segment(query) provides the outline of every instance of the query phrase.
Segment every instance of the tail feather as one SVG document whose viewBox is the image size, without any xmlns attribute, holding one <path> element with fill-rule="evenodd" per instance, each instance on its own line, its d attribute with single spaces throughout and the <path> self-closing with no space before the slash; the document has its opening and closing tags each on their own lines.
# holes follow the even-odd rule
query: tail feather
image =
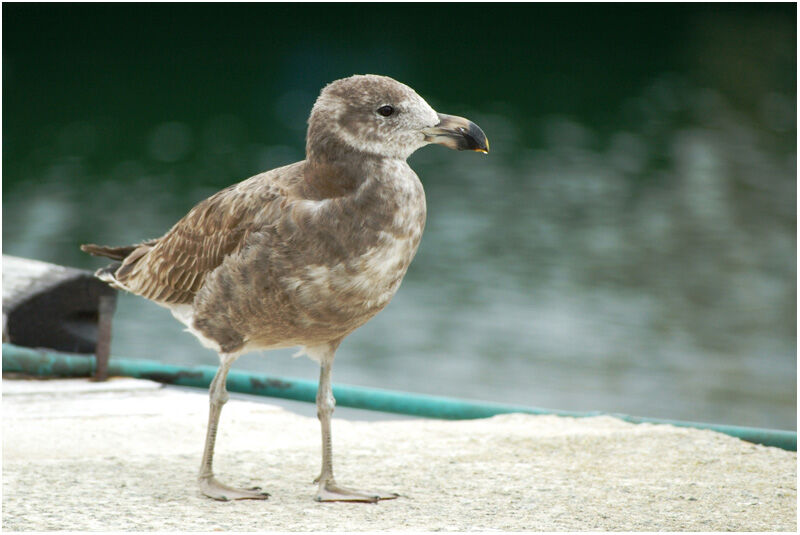
<svg viewBox="0 0 800 535">
<path fill-rule="evenodd" d="M 94 244 L 87 244 L 81 245 L 81 250 L 93 255 L 107 257 L 117 261 L 106 267 L 100 269 L 95 272 L 95 276 L 118 289 L 127 290 L 123 283 L 118 280 L 118 277 L 124 277 L 133 267 L 136 263 L 158 240 L 154 239 L 139 244 L 117 247 L 101 246 Z"/>
<path fill-rule="evenodd" d="M 93 244 L 85 244 L 80 247 L 82 251 L 86 252 L 95 256 L 101 256 L 110 258 L 116 260 L 123 260 L 135 250 L 139 245 L 134 245 L 118 247 L 101 246 Z"/>
<path fill-rule="evenodd" d="M 115 262 L 107 266 L 99 269 L 95 272 L 95 276 L 107 283 L 114 285 L 115 282 L 116 284 L 115 273 L 122 263 L 118 262 Z"/>
<path fill-rule="evenodd" d="M 110 258 L 116 260 L 123 260 L 137 249 L 144 246 L 152 246 L 159 240 L 156 238 L 132 245 L 116 247 L 106 246 L 102 246 L 94 244 L 84 244 L 80 246 L 81 250 L 95 256 L 101 256 Z"/>
</svg>

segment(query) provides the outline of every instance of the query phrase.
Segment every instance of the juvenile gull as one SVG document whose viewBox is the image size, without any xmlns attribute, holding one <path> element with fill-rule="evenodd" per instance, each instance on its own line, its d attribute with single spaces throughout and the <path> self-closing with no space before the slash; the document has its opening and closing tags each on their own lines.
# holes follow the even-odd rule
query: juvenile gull
<svg viewBox="0 0 800 535">
<path fill-rule="evenodd" d="M 320 364 L 321 372 L 316 400 L 322 433 L 322 465 L 316 497 L 318 501 L 373 501 L 398 497 L 395 493 L 355 490 L 338 485 L 333 477 L 330 421 L 335 402 L 331 387 L 331 369 L 335 352 L 343 338 L 384 308 L 396 292 L 418 246 L 425 225 L 426 207 L 423 186 L 405 159 L 421 147 L 434 142 L 455 149 L 489 152 L 488 140 L 480 128 L 464 118 L 438 114 L 409 87 L 385 76 L 357 75 L 327 84 L 314 104 L 308 123 L 305 160 L 250 177 L 215 194 L 197 205 L 160 238 L 125 247 L 83 245 L 81 250 L 120 261 L 98 271 L 97 276 L 112 285 L 164 305 L 206 346 L 219 352 L 220 366 L 210 386 L 210 408 L 206 440 L 198 479 L 202 494 L 218 500 L 267 498 L 259 489 L 241 489 L 224 485 L 215 478 L 212 468 L 215 439 L 222 406 L 227 401 L 226 378 L 231 365 L 243 352 L 299 346 L 301 351 Z"/>
</svg>

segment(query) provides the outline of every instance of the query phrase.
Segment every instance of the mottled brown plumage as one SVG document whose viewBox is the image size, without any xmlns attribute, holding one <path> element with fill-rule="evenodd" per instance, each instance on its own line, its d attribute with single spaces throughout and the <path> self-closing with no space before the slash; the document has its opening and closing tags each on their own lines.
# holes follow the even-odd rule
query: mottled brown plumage
<svg viewBox="0 0 800 535">
<path fill-rule="evenodd" d="M 215 498 L 260 498 L 262 494 L 226 487 L 213 479 L 211 460 L 219 410 L 227 397 L 224 384 L 227 370 L 238 355 L 249 350 L 299 346 L 322 365 L 319 401 L 324 443 L 330 440 L 327 419 L 334 406 L 330 388 L 330 368 L 335 351 L 342 339 L 385 307 L 396 291 L 419 245 L 425 222 L 426 208 L 422 185 L 405 160 L 415 150 L 431 142 L 486 152 L 489 146 L 481 130 L 465 119 L 436 114 L 412 89 L 389 78 L 369 75 L 343 79 L 326 86 L 313 108 L 309 122 L 305 160 L 257 175 L 223 190 L 198 204 L 161 238 L 126 247 L 82 246 L 85 251 L 123 261 L 97 272 L 108 283 L 166 306 L 206 345 L 219 351 L 223 362 L 211 388 L 212 410 L 200 481 L 204 493 Z M 372 500 L 394 496 L 354 492 L 337 486 L 333 480 L 330 456 L 323 444 L 323 463 L 318 500 Z"/>
</svg>

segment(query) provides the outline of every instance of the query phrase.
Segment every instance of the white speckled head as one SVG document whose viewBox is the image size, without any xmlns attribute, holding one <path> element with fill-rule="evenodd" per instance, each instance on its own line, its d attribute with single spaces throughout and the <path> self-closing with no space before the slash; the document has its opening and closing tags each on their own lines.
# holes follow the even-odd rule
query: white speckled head
<svg viewBox="0 0 800 535">
<path fill-rule="evenodd" d="M 309 120 L 307 151 L 309 158 L 314 152 L 318 145 L 332 145 L 332 138 L 352 150 L 385 157 L 405 159 L 419 148 L 429 143 L 422 130 L 433 127 L 440 122 L 439 116 L 413 89 L 389 77 L 374 75 L 356 75 L 330 83 L 324 88 L 313 107 Z"/>
</svg>

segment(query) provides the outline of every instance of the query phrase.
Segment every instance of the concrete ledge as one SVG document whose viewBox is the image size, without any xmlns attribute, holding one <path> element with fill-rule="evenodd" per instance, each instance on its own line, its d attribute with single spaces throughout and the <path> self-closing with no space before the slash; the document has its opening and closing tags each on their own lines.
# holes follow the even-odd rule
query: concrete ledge
<svg viewBox="0 0 800 535">
<path fill-rule="evenodd" d="M 46 381 L 3 381 L 3 529 L 13 531 L 87 530 L 96 531 L 266 531 L 469 530 L 796 531 L 796 453 L 747 443 L 715 432 L 661 425 L 631 424 L 609 417 L 579 419 L 514 414 L 469 421 L 408 420 L 371 422 L 334 420 L 333 430 L 336 479 L 344 485 L 381 488 L 402 493 L 401 499 L 376 504 L 314 503 L 312 481 L 319 471 L 319 426 L 315 417 L 300 416 L 273 405 L 232 399 L 223 410 L 215 467 L 221 480 L 238 485 L 261 486 L 273 496 L 266 502 L 215 502 L 201 496 L 194 485 L 207 421 L 206 393 L 164 388 L 150 382 L 127 379 L 95 384 L 77 379 Z"/>
</svg>

